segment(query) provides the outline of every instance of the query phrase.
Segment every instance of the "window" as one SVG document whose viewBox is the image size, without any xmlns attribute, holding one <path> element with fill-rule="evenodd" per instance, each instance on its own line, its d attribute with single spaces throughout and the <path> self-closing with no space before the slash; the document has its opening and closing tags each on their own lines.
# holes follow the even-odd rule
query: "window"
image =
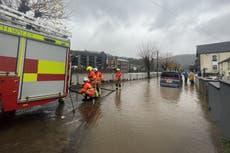
<svg viewBox="0 0 230 153">
<path fill-rule="evenodd" d="M 212 61 L 217 61 L 217 56 L 215 55 L 212 56 Z"/>
<path fill-rule="evenodd" d="M 213 70 L 217 70 L 217 65 L 213 65 Z"/>
</svg>

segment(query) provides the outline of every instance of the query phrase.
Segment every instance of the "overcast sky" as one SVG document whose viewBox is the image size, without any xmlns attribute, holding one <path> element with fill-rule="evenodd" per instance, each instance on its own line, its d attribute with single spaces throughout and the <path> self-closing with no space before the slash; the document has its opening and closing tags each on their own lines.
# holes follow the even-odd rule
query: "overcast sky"
<svg viewBox="0 0 230 153">
<path fill-rule="evenodd" d="M 138 57 L 138 47 L 142 43 L 152 42 L 161 52 L 170 52 L 174 55 L 181 54 L 195 54 L 196 50 L 196 45 L 207 43 L 226 41 L 230 41 L 230 0 L 69 0 L 67 8 L 72 11 L 70 27 L 72 32 L 71 44 L 71 48 L 77 50 L 81 50 L 104 51 L 113 55 L 132 57 Z"/>
</svg>

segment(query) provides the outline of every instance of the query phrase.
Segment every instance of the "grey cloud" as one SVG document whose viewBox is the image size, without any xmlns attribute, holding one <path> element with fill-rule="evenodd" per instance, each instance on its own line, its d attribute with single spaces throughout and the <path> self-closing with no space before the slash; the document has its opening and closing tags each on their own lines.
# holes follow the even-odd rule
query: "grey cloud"
<svg viewBox="0 0 230 153">
<path fill-rule="evenodd" d="M 72 10 L 72 19 L 74 24 L 72 28 L 73 34 L 72 42 L 78 42 L 76 43 L 72 43 L 72 48 L 77 49 L 82 49 L 103 50 L 117 55 L 134 56 L 138 55 L 135 52 L 139 43 L 146 41 L 153 40 L 158 43 L 161 50 L 173 50 L 177 53 L 181 53 L 185 50 L 195 52 L 195 46 L 203 42 L 227 40 L 230 33 L 229 27 L 230 23 L 228 19 L 230 14 L 224 14 L 220 12 L 230 9 L 230 0 L 146 0 L 98 0 L 68 0 L 69 2 L 67 7 Z M 206 17 L 213 15 L 216 15 L 215 18 L 211 18 L 206 21 L 201 21 L 201 16 Z"/>
<path fill-rule="evenodd" d="M 151 25 L 150 30 L 157 28 L 162 28 L 160 29 L 167 28 L 173 26 L 177 21 L 178 23 L 178 18 L 183 17 L 181 16 L 186 16 L 187 19 L 184 19 L 184 23 L 189 20 L 190 20 L 192 25 L 196 21 L 200 14 L 204 13 L 205 12 L 213 12 L 218 11 L 228 4 L 230 4 L 230 1 L 226 0 L 192 0 L 194 1 L 186 0 L 176 0 L 172 1 L 166 0 L 164 0 L 160 3 L 156 1 L 152 1 L 158 3 L 152 3 L 156 5 L 155 6 L 160 8 L 160 10 Z"/>
<path fill-rule="evenodd" d="M 205 35 L 207 37 L 211 37 L 213 39 L 224 41 L 229 41 L 230 37 L 230 32 L 229 28 L 230 26 L 230 22 L 229 18 L 230 16 L 230 12 L 224 15 L 213 19 L 209 21 L 198 26 L 197 27 L 197 31 L 201 34 Z"/>
<path fill-rule="evenodd" d="M 118 20 L 125 20 L 131 17 L 135 17 L 132 15 L 137 14 L 141 14 L 147 8 L 144 4 L 142 0 L 125 0 L 127 1 L 119 0 L 114 1 L 108 0 L 89 0 L 79 1 L 81 0 L 76 1 L 72 0 L 70 8 L 72 9 L 74 19 L 78 20 L 87 17 L 91 16 L 89 17 L 98 18 L 96 19 L 105 17 L 103 16 L 108 16 L 111 18 Z"/>
</svg>

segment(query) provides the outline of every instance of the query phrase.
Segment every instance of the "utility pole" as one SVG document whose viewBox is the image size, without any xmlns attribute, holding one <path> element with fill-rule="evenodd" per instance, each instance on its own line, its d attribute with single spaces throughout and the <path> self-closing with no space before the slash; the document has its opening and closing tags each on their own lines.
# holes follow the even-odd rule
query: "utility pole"
<svg viewBox="0 0 230 153">
<path fill-rule="evenodd" d="M 159 72 L 158 68 L 158 64 L 159 60 L 158 59 L 158 55 L 159 51 L 157 49 L 157 79 L 158 77 L 158 70 Z"/>
</svg>

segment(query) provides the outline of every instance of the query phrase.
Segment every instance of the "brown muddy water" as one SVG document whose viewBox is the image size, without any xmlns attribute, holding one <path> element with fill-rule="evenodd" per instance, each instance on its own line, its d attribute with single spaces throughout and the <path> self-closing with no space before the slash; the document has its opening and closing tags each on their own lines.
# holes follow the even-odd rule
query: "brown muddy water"
<svg viewBox="0 0 230 153">
<path fill-rule="evenodd" d="M 80 102 L 81 96 L 72 94 L 76 111 L 73 115 L 71 103 L 68 98 L 65 105 L 58 105 L 58 103 L 53 103 L 28 110 L 19 111 L 14 119 L 5 119 L 1 117 L 0 128 L 0 153 L 97 153 L 218 153 L 220 134 L 214 123 L 210 114 L 207 109 L 206 104 L 197 90 L 195 86 L 185 85 L 180 88 L 172 88 L 160 87 L 157 79 L 150 80 L 132 81 L 124 83 L 121 90 L 118 90 L 100 99 L 94 101 Z M 106 88 L 114 88 L 111 85 Z"/>
</svg>

